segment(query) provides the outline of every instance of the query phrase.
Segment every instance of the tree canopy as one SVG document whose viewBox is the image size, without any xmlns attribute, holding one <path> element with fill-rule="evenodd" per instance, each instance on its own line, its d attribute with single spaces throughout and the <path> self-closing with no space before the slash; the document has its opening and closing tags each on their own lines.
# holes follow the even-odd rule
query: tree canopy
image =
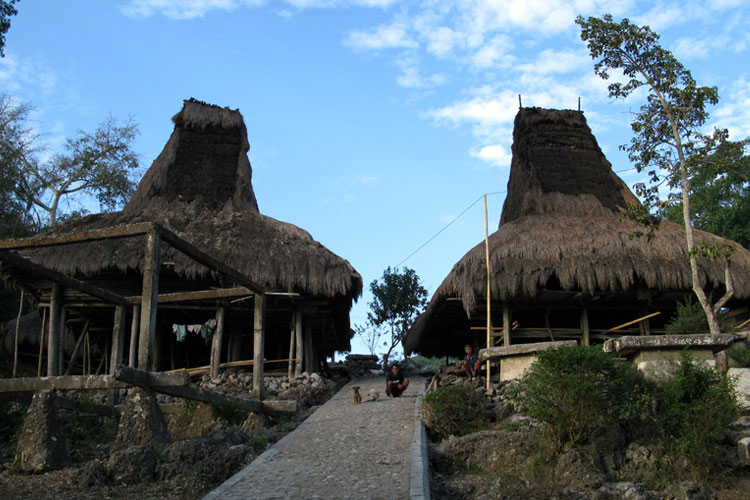
<svg viewBox="0 0 750 500">
<path fill-rule="evenodd" d="M 0 57 L 4 57 L 5 37 L 11 25 L 11 17 L 17 14 L 17 11 L 14 5 L 18 0 L 0 0 Z"/>
<path fill-rule="evenodd" d="M 390 343 L 386 343 L 388 349 L 384 357 L 384 363 L 386 367 L 392 351 L 402 342 L 405 335 L 425 306 L 427 301 L 427 291 L 419 282 L 419 277 L 413 269 L 405 268 L 401 271 L 397 268 L 386 267 L 380 280 L 371 281 L 370 288 L 374 298 L 369 304 L 371 310 L 368 314 L 368 321 L 373 328 L 377 329 L 383 326 L 387 327 L 390 338 Z"/>
<path fill-rule="evenodd" d="M 724 130 L 716 130 L 711 134 L 704 134 L 702 128 L 709 117 L 708 106 L 716 104 L 719 99 L 717 87 L 698 86 L 691 74 L 671 53 L 659 44 L 659 36 L 648 27 L 633 24 L 627 19 L 615 22 L 610 14 L 600 18 L 579 16 L 575 21 L 581 28 L 581 38 L 587 45 L 591 56 L 596 62 L 594 68 L 596 74 L 607 81 L 615 70 L 624 74 L 624 81 L 616 81 L 608 85 L 609 97 L 624 99 L 643 87 L 647 92 L 646 101 L 634 115 L 631 124 L 633 135 L 629 144 L 623 147 L 639 172 L 646 170 L 651 182 L 636 185 L 636 190 L 643 199 L 646 208 L 663 207 L 670 201 L 660 200 L 660 187 L 665 183 L 680 187 L 688 256 L 691 267 L 693 289 L 707 316 L 712 333 L 720 333 L 716 314 L 733 294 L 732 278 L 727 264 L 725 275 L 725 293 L 715 304 L 711 304 L 700 282 L 697 261 L 699 254 L 714 256 L 723 249 L 713 249 L 695 240 L 692 228 L 690 200 L 691 178 L 700 167 L 726 140 L 729 134 Z M 635 217 L 644 218 L 642 212 Z"/>
<path fill-rule="evenodd" d="M 0 95 L 0 160 L 6 172 L 6 194 L 12 185 L 11 200 L 23 206 L 28 211 L 34 207 L 46 214 L 46 224 L 53 227 L 61 216 L 60 205 L 62 200 L 73 195 L 86 195 L 96 198 L 103 210 L 111 210 L 128 199 L 135 187 L 135 178 L 138 173 L 138 155 L 132 150 L 132 143 L 138 133 L 138 127 L 131 119 L 121 122 L 111 116 L 106 118 L 94 132 L 78 131 L 75 137 L 67 139 L 63 152 L 50 152 L 35 133 L 30 118 L 31 106 L 19 102 L 7 95 Z"/>
</svg>

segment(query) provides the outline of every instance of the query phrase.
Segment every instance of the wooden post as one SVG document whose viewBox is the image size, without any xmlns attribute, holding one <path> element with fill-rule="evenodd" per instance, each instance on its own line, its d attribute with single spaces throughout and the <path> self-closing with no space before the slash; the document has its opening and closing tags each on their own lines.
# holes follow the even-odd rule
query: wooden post
<svg viewBox="0 0 750 500">
<path fill-rule="evenodd" d="M 58 282 L 53 284 L 50 306 L 49 331 L 47 351 L 48 353 L 47 376 L 56 376 L 60 375 L 59 362 L 59 353 L 62 304 L 63 298 L 63 291 L 62 286 Z"/>
<path fill-rule="evenodd" d="M 113 327 L 112 343 L 111 344 L 109 373 L 114 374 L 118 366 L 122 363 L 123 357 L 126 314 L 125 306 L 117 305 L 115 309 Z"/>
<path fill-rule="evenodd" d="M 14 358 L 13 363 L 12 376 L 15 378 L 17 374 L 18 352 L 20 323 L 22 314 L 24 299 L 25 290 L 22 287 L 17 317 L 15 327 L 14 350 Z"/>
<path fill-rule="evenodd" d="M 511 320 L 510 308 L 507 303 L 503 303 L 503 336 L 504 346 L 509 346 L 511 343 L 511 327 L 512 329 Z"/>
<path fill-rule="evenodd" d="M 492 330 L 491 307 L 491 276 L 488 233 L 488 221 L 487 196 L 485 193 L 484 198 L 485 237 L 485 253 L 486 275 L 486 306 L 487 310 L 486 317 L 486 346 L 488 349 L 492 347 L 491 334 Z M 490 369 L 491 367 L 489 359 L 486 362 L 486 389 L 490 389 Z"/>
<path fill-rule="evenodd" d="M 312 335 L 311 325 L 308 323 L 305 327 L 303 338 L 304 348 L 304 371 L 310 373 L 314 373 L 315 369 L 313 362 Z"/>
<path fill-rule="evenodd" d="M 37 377 L 41 377 L 41 372 L 43 356 L 43 348 L 45 339 L 45 335 L 47 315 L 47 308 L 43 308 L 42 324 L 40 333 L 39 350 Z"/>
<path fill-rule="evenodd" d="M 79 348 L 81 345 L 88 331 L 89 325 L 89 320 L 87 320 L 78 339 L 76 343 L 67 368 L 65 371 L 66 376 L 71 374 L 72 372 Z"/>
<path fill-rule="evenodd" d="M 67 312 L 64 304 L 60 304 L 62 305 L 60 313 L 60 324 L 59 328 L 60 334 L 57 353 L 58 359 L 57 363 L 58 369 L 58 375 L 62 374 L 63 366 L 64 339 L 66 332 L 66 316 Z"/>
<path fill-rule="evenodd" d="M 225 307 L 221 306 L 217 308 L 216 317 L 216 330 L 213 335 L 211 351 L 210 372 L 210 376 L 213 378 L 219 376 L 220 364 L 220 358 L 222 345 L 225 317 Z"/>
<path fill-rule="evenodd" d="M 137 368 L 138 342 L 141 312 L 141 305 L 133 305 L 132 310 L 131 335 L 130 339 L 128 365 L 132 368 Z"/>
<path fill-rule="evenodd" d="M 582 333 L 582 345 L 586 346 L 590 346 L 590 331 L 588 314 L 587 307 L 583 306 L 580 317 L 580 321 Z"/>
<path fill-rule="evenodd" d="M 152 367 L 154 358 L 153 351 L 155 337 L 160 259 L 160 236 L 154 229 L 146 234 L 146 245 L 144 259 L 144 266 L 141 301 L 141 313 L 138 352 L 138 368 L 147 372 Z"/>
<path fill-rule="evenodd" d="M 651 336 L 650 324 L 650 320 L 651 319 L 647 318 L 639 323 L 639 331 L 640 335 L 645 336 Z M 649 312 L 648 305 L 646 302 L 640 302 L 640 314 L 643 316 L 648 316 Z"/>
<path fill-rule="evenodd" d="M 288 371 L 287 376 L 290 381 L 293 375 L 294 367 L 294 362 L 293 360 L 295 352 L 295 338 L 296 310 L 293 303 L 292 312 L 292 316 L 290 324 L 290 339 L 289 354 Z"/>
<path fill-rule="evenodd" d="M 265 308 L 265 294 L 256 294 L 254 298 L 254 331 L 253 354 L 253 397 L 259 400 L 263 398 L 264 388 L 264 330 Z"/>
<path fill-rule="evenodd" d="M 303 355 L 303 305 L 301 300 L 297 302 L 295 311 L 295 322 L 296 352 L 295 356 L 296 360 L 295 371 L 295 376 L 301 376 L 302 371 Z"/>
</svg>

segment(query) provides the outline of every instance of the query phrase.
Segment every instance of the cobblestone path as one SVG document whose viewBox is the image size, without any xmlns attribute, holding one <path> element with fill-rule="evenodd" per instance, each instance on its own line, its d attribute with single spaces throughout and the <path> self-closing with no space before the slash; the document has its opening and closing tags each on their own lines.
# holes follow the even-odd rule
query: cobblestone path
<svg viewBox="0 0 750 500">
<path fill-rule="evenodd" d="M 416 417 L 415 408 L 420 390 L 424 385 L 424 379 L 410 379 L 410 386 L 401 398 L 388 398 L 385 394 L 384 377 L 361 379 L 347 385 L 296 429 L 221 486 L 206 496 L 203 500 L 224 499 L 228 500 L 265 499 L 343 499 L 400 500 L 410 498 L 410 481 Z M 353 385 L 361 386 L 362 404 L 353 404 Z M 367 393 L 373 388 L 381 393 L 378 401 L 368 402 Z"/>
</svg>

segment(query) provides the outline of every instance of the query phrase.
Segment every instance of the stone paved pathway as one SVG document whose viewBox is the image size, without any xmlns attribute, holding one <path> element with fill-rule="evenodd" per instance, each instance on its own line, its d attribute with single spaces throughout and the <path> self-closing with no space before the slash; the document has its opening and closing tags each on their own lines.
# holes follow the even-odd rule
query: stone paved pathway
<svg viewBox="0 0 750 500">
<path fill-rule="evenodd" d="M 347 385 L 296 429 L 221 486 L 206 496 L 203 500 L 296 499 L 318 499 L 333 500 L 342 499 L 400 500 L 410 498 L 410 480 L 412 473 L 412 454 L 419 461 L 420 452 L 411 449 L 415 438 L 416 406 L 420 389 L 424 387 L 424 379 L 410 379 L 410 385 L 403 397 L 394 399 L 385 396 L 383 377 L 358 380 Z M 359 385 L 363 401 L 360 405 L 353 404 L 351 386 Z M 380 392 L 380 398 L 372 403 L 367 401 L 368 391 L 373 388 Z"/>
</svg>

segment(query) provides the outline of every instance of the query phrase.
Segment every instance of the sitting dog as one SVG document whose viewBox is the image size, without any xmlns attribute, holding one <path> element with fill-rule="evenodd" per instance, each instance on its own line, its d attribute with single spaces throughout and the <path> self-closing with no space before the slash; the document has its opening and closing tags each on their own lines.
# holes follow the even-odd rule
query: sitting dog
<svg viewBox="0 0 750 500">
<path fill-rule="evenodd" d="M 369 400 L 370 401 L 376 401 L 379 397 L 379 393 L 377 390 L 373 389 L 371 389 L 368 394 Z"/>
<path fill-rule="evenodd" d="M 360 404 L 361 402 L 361 396 L 359 392 L 359 386 L 352 386 L 352 390 L 354 391 L 353 398 L 354 405 L 355 404 Z"/>
</svg>

